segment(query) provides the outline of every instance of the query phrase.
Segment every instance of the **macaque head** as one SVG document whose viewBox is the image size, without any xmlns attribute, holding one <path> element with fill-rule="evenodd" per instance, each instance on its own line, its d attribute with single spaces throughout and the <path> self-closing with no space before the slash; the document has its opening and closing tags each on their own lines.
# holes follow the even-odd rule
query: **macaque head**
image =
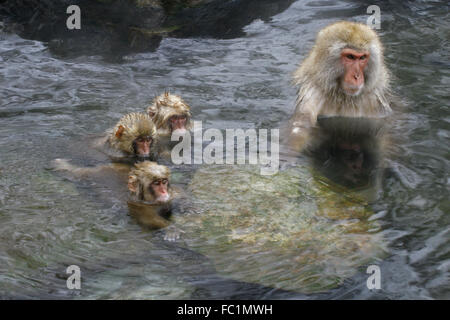
<svg viewBox="0 0 450 320">
<path fill-rule="evenodd" d="M 140 113 L 130 113 L 121 118 L 119 122 L 116 125 L 109 139 L 110 145 L 114 148 L 123 152 L 126 154 L 142 158 L 147 158 L 151 156 L 152 152 L 152 148 L 155 144 L 156 134 L 156 128 L 151 119 L 148 115 Z"/>
<path fill-rule="evenodd" d="M 131 193 L 137 200 L 155 203 L 168 203 L 172 198 L 171 191 L 169 182 L 170 170 L 166 167 L 150 161 L 145 161 L 135 164 L 135 167 L 130 172 L 128 180 L 128 188 Z"/>
<path fill-rule="evenodd" d="M 344 69 L 344 72 L 341 78 L 341 88 L 346 94 L 351 96 L 355 96 L 359 95 L 362 90 L 364 86 L 364 70 L 367 64 L 370 54 L 367 50 L 362 52 L 348 48 L 346 48 L 341 51 L 341 63 Z"/>
<path fill-rule="evenodd" d="M 373 92 L 376 88 L 380 93 L 388 86 L 388 73 L 383 60 L 383 48 L 376 32 L 365 24 L 350 22 L 337 22 L 323 29 L 319 32 L 313 49 L 297 71 L 295 75 L 296 83 L 302 85 L 311 84 L 320 89 L 322 95 L 327 96 L 358 97 L 366 93 Z"/>
<path fill-rule="evenodd" d="M 165 92 L 165 93 L 155 98 L 152 105 L 148 107 L 147 111 L 157 127 L 159 133 L 168 134 L 175 132 L 183 133 L 190 129 L 190 117 L 191 119 L 190 107 L 178 96 Z"/>
</svg>

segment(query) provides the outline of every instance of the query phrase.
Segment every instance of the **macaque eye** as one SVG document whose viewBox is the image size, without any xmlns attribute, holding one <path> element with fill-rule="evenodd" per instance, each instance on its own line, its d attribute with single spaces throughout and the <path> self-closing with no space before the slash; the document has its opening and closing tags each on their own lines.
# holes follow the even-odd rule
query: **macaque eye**
<svg viewBox="0 0 450 320">
<path fill-rule="evenodd" d="M 181 120 L 185 120 L 186 118 L 186 116 L 182 115 L 176 115 L 174 116 L 173 116 L 169 119 L 172 121 Z"/>
<path fill-rule="evenodd" d="M 162 181 L 162 185 L 163 183 L 164 185 L 168 183 L 168 180 L 167 179 L 163 179 Z"/>
<path fill-rule="evenodd" d="M 346 56 L 348 59 L 355 60 L 355 56 L 351 54 L 347 54 L 349 55 Z"/>
<path fill-rule="evenodd" d="M 151 142 L 152 140 L 153 139 L 149 136 L 144 136 L 146 137 L 140 137 L 135 140 L 140 143 L 145 142 Z"/>
<path fill-rule="evenodd" d="M 151 183 L 156 186 L 159 185 L 160 185 L 161 181 L 162 180 L 156 180 Z"/>
<path fill-rule="evenodd" d="M 360 57 L 360 60 L 365 60 L 366 59 L 366 55 L 364 55 Z"/>
</svg>

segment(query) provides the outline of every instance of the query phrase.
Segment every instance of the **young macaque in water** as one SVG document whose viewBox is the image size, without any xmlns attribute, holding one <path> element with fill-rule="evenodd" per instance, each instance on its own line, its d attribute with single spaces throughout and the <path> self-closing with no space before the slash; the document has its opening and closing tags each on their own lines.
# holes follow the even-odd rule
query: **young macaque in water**
<svg viewBox="0 0 450 320">
<path fill-rule="evenodd" d="M 130 196 L 127 202 L 130 214 L 142 225 L 151 229 L 158 229 L 165 228 L 164 240 L 173 241 L 178 239 L 182 231 L 171 224 L 169 220 L 172 208 L 172 201 L 179 193 L 174 190 L 170 185 L 170 170 L 166 167 L 158 164 L 154 162 L 146 161 L 136 163 L 130 172 L 128 165 L 122 164 L 111 164 L 93 168 L 88 168 L 78 167 L 70 163 L 64 159 L 57 159 L 53 161 L 55 170 L 68 172 L 75 177 L 93 181 L 97 188 L 109 188 L 116 199 L 123 199 L 127 189 L 123 188 L 128 176 L 128 189 L 130 192 Z"/>
<path fill-rule="evenodd" d="M 72 176 L 83 178 L 93 178 L 99 180 L 104 180 L 106 176 L 115 177 L 121 177 L 130 169 L 130 165 L 137 161 L 141 161 L 155 158 L 157 153 L 155 146 L 157 138 L 156 129 L 152 121 L 147 114 L 139 113 L 130 113 L 121 118 L 110 134 L 96 143 L 108 147 L 112 150 L 118 153 L 111 156 L 113 163 L 106 164 L 93 167 L 79 167 L 72 164 L 66 159 L 54 159 L 53 166 L 55 170 L 70 172 Z"/>
<path fill-rule="evenodd" d="M 115 126 L 111 132 L 109 132 L 107 136 L 96 143 L 98 145 L 106 145 L 111 152 L 108 153 L 115 153 L 110 157 L 116 162 L 121 162 L 125 160 L 131 160 L 131 162 L 147 160 L 156 160 L 157 156 L 157 133 L 156 128 L 152 120 L 147 114 L 141 113 L 129 113 L 122 117 Z"/>
<path fill-rule="evenodd" d="M 147 108 L 147 112 L 154 122 L 157 129 L 159 144 L 161 148 L 160 153 L 162 153 L 166 158 L 170 156 L 171 148 L 179 141 L 172 142 L 171 139 L 172 133 L 176 133 L 183 135 L 191 129 L 191 114 L 189 105 L 179 96 L 166 92 L 155 98 L 152 104 Z"/>
<path fill-rule="evenodd" d="M 146 161 L 135 164 L 133 169 L 129 172 L 128 183 L 128 187 L 131 196 L 128 202 L 129 212 L 142 225 L 154 229 L 166 228 L 165 240 L 173 241 L 179 238 L 181 231 L 172 225 L 169 227 L 170 223 L 169 219 L 171 214 L 172 204 L 175 194 L 174 190 L 170 185 L 170 170 L 166 166 L 160 165 L 154 162 Z"/>
<path fill-rule="evenodd" d="M 311 129 L 316 126 L 318 116 L 337 116 L 358 118 L 362 117 L 373 118 L 389 117 L 392 112 L 390 105 L 391 97 L 389 93 L 389 74 L 384 62 L 382 45 L 375 31 L 363 24 L 350 22 L 338 22 L 327 27 L 320 31 L 313 48 L 294 75 L 295 84 L 300 85 L 295 112 L 289 123 L 288 144 L 291 149 L 296 152 L 303 150 L 310 142 Z"/>
</svg>

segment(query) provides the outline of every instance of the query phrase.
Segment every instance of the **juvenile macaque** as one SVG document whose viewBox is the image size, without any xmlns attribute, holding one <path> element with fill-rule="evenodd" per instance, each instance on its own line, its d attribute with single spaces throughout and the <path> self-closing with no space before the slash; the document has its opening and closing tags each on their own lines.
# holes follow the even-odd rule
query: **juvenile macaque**
<svg viewBox="0 0 450 320">
<path fill-rule="evenodd" d="M 130 195 L 127 203 L 130 214 L 142 225 L 151 229 L 158 229 L 165 228 L 165 232 L 164 239 L 171 241 L 178 239 L 182 231 L 171 224 L 169 220 L 172 208 L 172 200 L 181 193 L 174 191 L 169 182 L 170 176 L 170 171 L 167 167 L 159 165 L 155 162 L 145 161 L 136 163 L 134 167 L 130 170 L 128 165 L 114 163 L 106 165 L 94 167 L 78 167 L 72 164 L 67 159 L 54 159 L 53 166 L 55 170 L 68 172 L 72 176 L 94 182 L 94 186 L 100 191 L 106 188 L 110 190 L 107 194 L 123 202 L 126 198 L 126 182 L 128 182 L 128 188 Z"/>
<path fill-rule="evenodd" d="M 133 169 L 129 172 L 128 183 L 128 188 L 131 195 L 128 204 L 129 211 L 132 216 L 136 218 L 139 223 L 147 227 L 154 229 L 166 228 L 165 240 L 173 241 L 177 239 L 182 231 L 171 225 L 169 219 L 171 214 L 172 202 L 174 198 L 175 192 L 170 185 L 170 170 L 165 166 L 159 165 L 155 162 L 145 161 L 135 164 Z"/>
<path fill-rule="evenodd" d="M 147 109 L 147 113 L 153 120 L 157 128 L 159 136 L 171 136 L 172 133 L 176 131 L 182 134 L 191 128 L 190 118 L 191 120 L 190 106 L 179 96 L 166 92 L 155 98 L 152 104 Z"/>
<path fill-rule="evenodd" d="M 128 188 L 132 196 L 132 199 L 138 201 L 145 201 L 151 204 L 169 204 L 172 199 L 172 191 L 169 183 L 170 171 L 168 167 L 149 161 L 145 161 L 136 164 L 129 174 L 128 181 Z"/>
<path fill-rule="evenodd" d="M 115 161 L 112 163 L 100 165 L 93 167 L 79 167 L 70 163 L 67 159 L 54 159 L 53 164 L 54 170 L 70 172 L 71 175 L 79 178 L 89 178 L 95 180 L 106 180 L 110 177 L 123 177 L 130 169 L 130 165 L 128 162 L 122 163 L 124 157 L 130 157 L 133 161 L 140 160 L 151 159 L 155 157 L 156 152 L 153 147 L 156 142 L 156 129 L 152 121 L 148 115 L 141 113 L 130 113 L 121 118 L 114 128 L 107 136 L 102 138 L 94 143 L 96 145 L 106 146 L 119 153 L 111 156 Z"/>
<path fill-rule="evenodd" d="M 313 48 L 294 75 L 294 83 L 300 86 L 295 112 L 290 121 L 288 145 L 295 151 L 299 151 L 309 144 L 311 130 L 316 124 L 318 116 L 333 116 L 379 118 L 389 116 L 392 112 L 389 102 L 389 73 L 385 66 L 383 56 L 383 47 L 376 33 L 370 28 L 364 24 L 349 22 L 338 22 L 327 27 L 320 31 Z"/>
<path fill-rule="evenodd" d="M 141 113 L 130 113 L 121 118 L 107 138 L 106 144 L 114 150 L 119 151 L 123 156 L 135 157 L 141 160 L 148 159 L 154 160 L 156 156 L 156 152 L 155 148 L 157 137 L 156 128 L 152 120 L 148 115 Z"/>
</svg>

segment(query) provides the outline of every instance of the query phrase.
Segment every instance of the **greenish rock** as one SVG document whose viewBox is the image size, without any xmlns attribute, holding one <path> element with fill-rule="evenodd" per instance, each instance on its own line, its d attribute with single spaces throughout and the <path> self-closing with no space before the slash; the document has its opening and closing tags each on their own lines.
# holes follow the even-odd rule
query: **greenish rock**
<svg viewBox="0 0 450 320">
<path fill-rule="evenodd" d="M 361 197 L 333 185 L 323 179 L 316 179 L 305 167 L 293 167 L 271 176 L 260 175 L 259 168 L 248 166 L 211 166 L 201 168 L 194 176 L 189 187 L 197 206 L 202 209 L 202 213 L 177 217 L 175 222 L 187 232 L 182 236 L 189 247 L 205 255 L 211 259 L 219 273 L 232 279 L 260 284 L 277 288 L 307 293 L 326 291 L 339 285 L 347 278 L 355 274 L 360 267 L 381 258 L 385 252 L 383 241 L 378 232 L 379 227 L 376 222 L 369 219 L 373 213 Z"/>
</svg>

